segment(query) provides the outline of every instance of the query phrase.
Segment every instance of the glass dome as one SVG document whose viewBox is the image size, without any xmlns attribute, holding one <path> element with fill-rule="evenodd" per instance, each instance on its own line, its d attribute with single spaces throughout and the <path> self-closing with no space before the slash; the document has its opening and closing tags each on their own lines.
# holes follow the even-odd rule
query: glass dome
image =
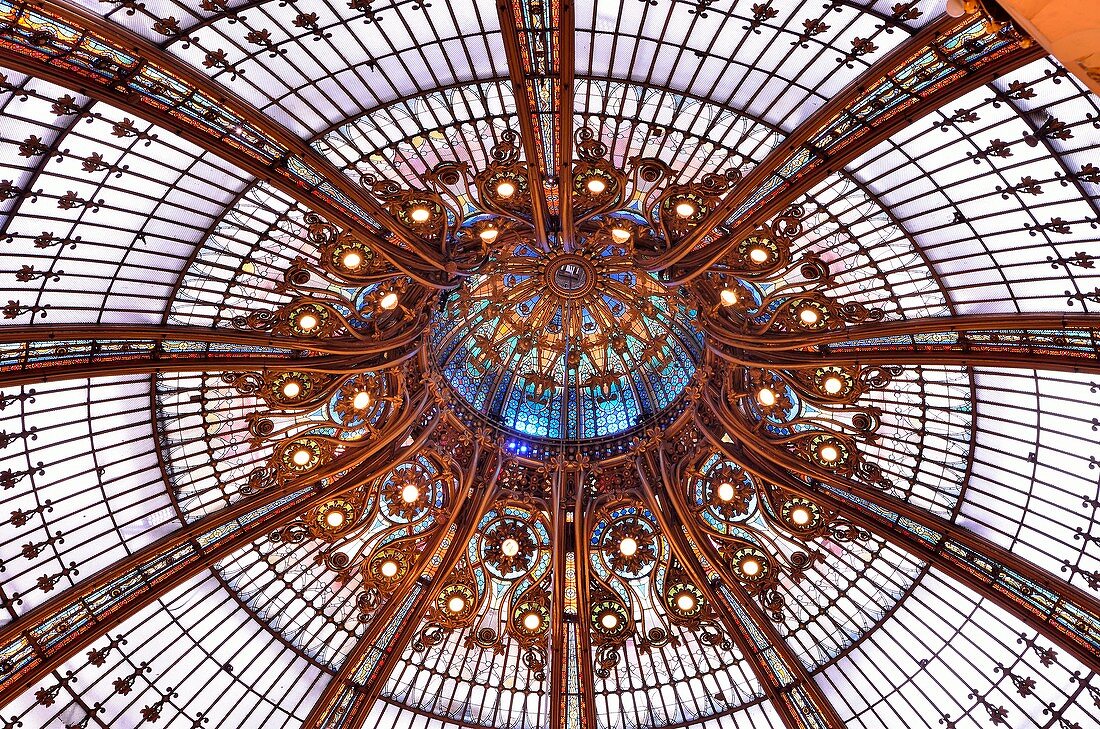
<svg viewBox="0 0 1100 729">
<path fill-rule="evenodd" d="M 0 728 L 497 729 L 1086 729 L 1100 725 L 1100 511 L 1095 444 L 1100 421 L 1099 104 L 1090 57 L 1053 58 L 993 1 L 471 0 L 37 0 L 0 0 L 0 660 Z"/>
<path fill-rule="evenodd" d="M 544 253 L 527 243 L 505 249 L 489 263 L 486 271 L 467 280 L 459 294 L 433 318 L 431 346 L 443 375 L 471 411 L 519 436 L 575 442 L 618 435 L 646 426 L 677 400 L 692 377 L 702 353 L 701 335 L 692 327 L 689 304 L 633 264 L 627 251 L 613 244 L 582 251 Z"/>
</svg>

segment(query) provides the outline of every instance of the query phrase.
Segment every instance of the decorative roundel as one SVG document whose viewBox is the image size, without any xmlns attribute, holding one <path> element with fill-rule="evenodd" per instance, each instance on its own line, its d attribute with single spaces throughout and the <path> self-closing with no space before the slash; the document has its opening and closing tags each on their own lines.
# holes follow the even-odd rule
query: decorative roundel
<svg viewBox="0 0 1100 729">
<path fill-rule="evenodd" d="M 391 548 L 383 548 L 371 556 L 366 565 L 369 580 L 384 589 L 391 589 L 395 587 L 405 578 L 411 567 L 411 561 L 409 555 L 402 550 Z"/>
<path fill-rule="evenodd" d="M 281 465 L 286 471 L 296 474 L 303 474 L 313 470 L 324 460 L 328 449 L 318 441 L 311 438 L 297 438 L 282 445 L 280 459 Z"/>
<path fill-rule="evenodd" d="M 631 628 L 629 615 L 625 606 L 618 600 L 609 598 L 593 601 L 590 607 L 590 622 L 593 630 L 606 638 L 616 638 L 629 633 Z"/>
<path fill-rule="evenodd" d="M 818 529 L 822 524 L 823 516 L 818 505 L 806 499 L 800 498 L 791 498 L 783 502 L 781 509 L 781 517 L 784 523 L 791 529 L 798 532 L 808 532 Z"/>
<path fill-rule="evenodd" d="M 755 548 L 747 547 L 738 550 L 734 553 L 731 563 L 739 577 L 746 582 L 759 582 L 770 576 L 771 567 L 768 557 L 760 550 Z"/>
<path fill-rule="evenodd" d="M 523 601 L 512 608 L 512 627 L 522 635 L 531 636 L 539 636 L 547 632 L 550 626 L 550 613 L 548 607 L 543 602 L 529 601 Z"/>
<path fill-rule="evenodd" d="M 435 605 L 436 611 L 442 620 L 447 621 L 451 624 L 459 624 L 474 616 L 477 605 L 477 598 L 475 590 L 469 585 L 461 582 L 450 582 L 443 586 L 436 598 Z"/>
<path fill-rule="evenodd" d="M 481 543 L 482 547 L 482 561 L 500 578 L 512 578 L 528 570 L 534 563 L 539 551 L 538 547 L 539 541 L 530 524 L 515 518 L 505 517 L 492 522 L 483 532 Z"/>
<path fill-rule="evenodd" d="M 685 619 L 695 618 L 701 615 L 706 605 L 706 599 L 701 590 L 693 584 L 676 580 L 665 587 L 665 597 L 666 607 L 672 615 Z"/>
</svg>

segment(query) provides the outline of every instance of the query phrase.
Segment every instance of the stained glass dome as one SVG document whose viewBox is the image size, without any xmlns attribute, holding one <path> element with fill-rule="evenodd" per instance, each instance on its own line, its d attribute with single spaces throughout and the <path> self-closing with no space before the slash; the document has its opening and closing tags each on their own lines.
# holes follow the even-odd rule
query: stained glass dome
<svg viewBox="0 0 1100 729">
<path fill-rule="evenodd" d="M 689 305 L 631 262 L 629 252 L 607 241 L 588 250 L 542 252 L 525 243 L 503 251 L 492 259 L 485 273 L 469 279 L 458 298 L 435 317 L 431 342 L 444 376 L 470 409 L 520 436 L 576 442 L 621 434 L 650 424 L 680 396 L 693 375 L 702 353 L 701 336 L 692 326 Z"/>
<path fill-rule="evenodd" d="M 499 0 L 0 0 L 0 729 L 185 728 L 394 729 L 1089 729 L 1100 726 L 1100 500 L 1095 446 L 1099 423 L 1100 46 L 1089 46 L 1096 10 L 1079 1 L 907 0 Z M 1046 31 L 1059 12 L 1073 16 L 1070 37 Z"/>
</svg>

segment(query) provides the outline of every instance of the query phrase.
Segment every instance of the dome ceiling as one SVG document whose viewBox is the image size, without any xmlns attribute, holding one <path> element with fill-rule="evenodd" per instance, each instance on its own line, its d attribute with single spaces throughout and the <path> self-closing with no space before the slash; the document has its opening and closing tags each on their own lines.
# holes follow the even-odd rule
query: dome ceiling
<svg viewBox="0 0 1100 729">
<path fill-rule="evenodd" d="M 0 327 L 0 514 L 8 514 L 0 546 L 0 725 L 7 727 L 186 726 L 563 728 L 1088 727 L 1100 724 L 1100 575 L 1096 531 L 1096 231 L 1100 225 L 1100 102 L 989 4 L 953 18 L 941 2 L 538 1 L 218 0 L 0 2 L 0 107 L 3 321 Z"/>
</svg>

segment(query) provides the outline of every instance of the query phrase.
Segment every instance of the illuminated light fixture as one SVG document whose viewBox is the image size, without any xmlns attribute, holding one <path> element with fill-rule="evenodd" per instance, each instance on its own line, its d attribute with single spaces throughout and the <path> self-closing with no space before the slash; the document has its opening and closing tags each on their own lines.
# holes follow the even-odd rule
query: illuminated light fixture
<svg viewBox="0 0 1100 729">
<path fill-rule="evenodd" d="M 823 389 L 827 394 L 834 395 L 839 394 L 844 388 L 844 383 L 842 379 L 835 375 L 831 375 L 824 380 L 822 384 Z"/>
<path fill-rule="evenodd" d="M 491 243 L 495 241 L 499 234 L 499 230 L 492 225 L 481 230 L 479 234 L 481 240 L 487 243 Z"/>
<path fill-rule="evenodd" d="M 799 311 L 799 319 L 802 324 L 808 326 L 814 326 L 820 321 L 820 313 L 813 307 L 806 306 Z"/>
<path fill-rule="evenodd" d="M 291 459 L 294 464 L 298 466 L 303 467 L 309 464 L 313 458 L 313 454 L 309 449 L 303 448 L 299 448 L 293 452 Z"/>
<path fill-rule="evenodd" d="M 818 455 L 822 461 L 831 463 L 839 459 L 840 455 L 839 449 L 834 444 L 826 443 L 820 446 L 818 450 Z"/>
<path fill-rule="evenodd" d="M 810 523 L 812 515 L 809 509 L 800 506 L 791 510 L 790 517 L 792 523 L 798 526 L 804 526 Z"/>
<path fill-rule="evenodd" d="M 536 612 L 527 612 L 522 619 L 522 623 L 525 629 L 532 632 L 537 631 L 541 627 L 542 621 L 541 617 Z"/>
<path fill-rule="evenodd" d="M 676 598 L 675 600 L 677 608 L 683 612 L 690 612 L 695 609 L 697 603 L 695 597 L 688 592 L 681 592 Z"/>
<path fill-rule="evenodd" d="M 592 194 L 597 195 L 601 194 L 608 188 L 604 180 L 598 177 L 592 177 L 587 181 L 586 186 L 587 190 Z"/>
<path fill-rule="evenodd" d="M 515 183 L 509 180 L 504 180 L 497 184 L 496 191 L 497 195 L 505 199 L 511 198 L 516 193 L 517 189 Z"/>
<path fill-rule="evenodd" d="M 447 610 L 453 614 L 455 614 L 462 612 L 466 605 L 465 601 L 461 596 L 455 595 L 450 598 L 447 603 Z"/>
<path fill-rule="evenodd" d="M 339 529 L 344 523 L 346 519 L 346 516 L 343 510 L 334 508 L 330 510 L 326 513 L 324 518 L 326 525 L 333 529 Z"/>
<path fill-rule="evenodd" d="M 624 537 L 619 544 L 619 552 L 625 557 L 630 557 L 637 553 L 639 545 L 635 539 L 631 537 Z"/>
<path fill-rule="evenodd" d="M 382 576 L 387 578 L 391 578 L 397 575 L 399 568 L 397 562 L 390 560 L 386 560 L 379 566 L 379 571 Z"/>
<path fill-rule="evenodd" d="M 735 489 L 732 483 L 724 482 L 719 484 L 716 490 L 716 494 L 719 500 L 726 502 L 732 501 L 735 495 Z"/>
<path fill-rule="evenodd" d="M 770 256 L 768 251 L 764 248 L 760 247 L 753 247 L 749 252 L 749 258 L 751 262 L 758 265 L 766 263 L 769 259 Z"/>
<path fill-rule="evenodd" d="M 406 484 L 401 491 L 401 497 L 404 502 L 408 504 L 411 504 L 418 500 L 420 496 L 420 491 L 414 484 Z"/>
<path fill-rule="evenodd" d="M 363 410 L 369 407 L 371 403 L 371 397 L 369 392 L 361 391 L 355 394 L 352 400 L 353 407 L 358 410 Z"/>
<path fill-rule="evenodd" d="M 759 404 L 765 407 L 771 407 L 775 405 L 778 399 L 775 391 L 768 387 L 761 387 L 757 392 L 756 397 Z"/>
<path fill-rule="evenodd" d="M 720 293 L 720 301 L 722 305 L 727 307 L 735 305 L 738 300 L 737 293 L 734 289 L 726 287 Z"/>
<path fill-rule="evenodd" d="M 300 383 L 294 380 L 287 380 L 282 387 L 282 395 L 288 399 L 293 399 L 298 397 L 301 393 L 302 389 Z"/>
<path fill-rule="evenodd" d="M 761 573 L 762 567 L 760 561 L 755 558 L 746 558 L 740 564 L 740 568 L 743 574 L 749 577 L 754 577 Z"/>
<path fill-rule="evenodd" d="M 298 317 L 297 322 L 299 328 L 303 331 L 310 331 L 316 328 L 320 324 L 320 320 L 316 315 L 309 313 L 303 313 Z"/>
<path fill-rule="evenodd" d="M 512 538 L 506 538 L 501 544 L 501 552 L 508 557 L 514 557 L 519 554 L 520 547 L 519 542 Z"/>
<path fill-rule="evenodd" d="M 611 238 L 617 243 L 624 244 L 630 240 L 631 236 L 631 231 L 625 227 L 617 226 L 611 229 Z"/>
<path fill-rule="evenodd" d="M 431 211 L 426 206 L 420 205 L 413 208 L 410 212 L 410 217 L 414 223 L 425 223 L 431 216 Z"/>
<path fill-rule="evenodd" d="M 359 252 L 353 251 L 349 251 L 342 257 L 342 265 L 348 269 L 356 269 L 363 263 L 363 256 Z"/>
<path fill-rule="evenodd" d="M 674 209 L 677 215 L 683 218 L 688 218 L 696 214 L 697 208 L 691 201 L 683 200 L 675 205 Z"/>
<path fill-rule="evenodd" d="M 608 630 L 613 630 L 617 628 L 619 624 L 619 617 L 613 613 L 608 612 L 602 616 L 600 621 L 603 627 Z"/>
<path fill-rule="evenodd" d="M 379 304 L 382 309 L 389 311 L 395 309 L 398 303 L 398 295 L 394 292 L 390 292 L 381 297 Z"/>
</svg>

